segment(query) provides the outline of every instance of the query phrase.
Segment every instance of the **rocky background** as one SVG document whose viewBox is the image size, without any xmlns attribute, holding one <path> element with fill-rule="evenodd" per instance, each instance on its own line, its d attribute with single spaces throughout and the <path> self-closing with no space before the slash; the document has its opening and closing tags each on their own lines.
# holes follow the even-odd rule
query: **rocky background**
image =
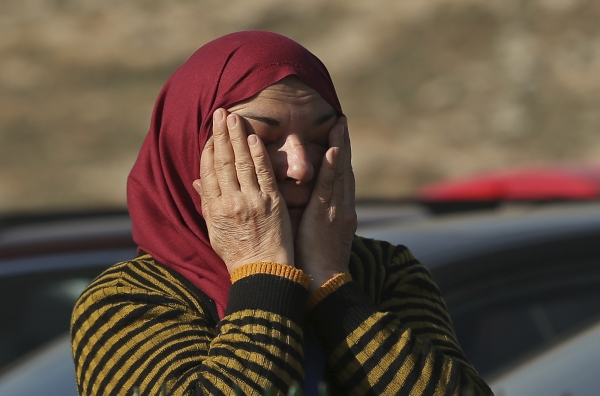
<svg viewBox="0 0 600 396">
<path fill-rule="evenodd" d="M 197 47 L 223 34 L 237 30 L 260 29 L 275 31 L 296 39 L 322 59 L 329 68 L 350 121 L 358 197 L 407 197 L 416 187 L 432 181 L 506 167 L 551 163 L 596 162 L 600 161 L 600 1 L 588 0 L 197 0 L 2 0 L 0 7 L 0 212 L 110 207 L 122 207 L 125 203 L 125 180 L 147 129 L 154 100 L 166 79 Z"/>
</svg>

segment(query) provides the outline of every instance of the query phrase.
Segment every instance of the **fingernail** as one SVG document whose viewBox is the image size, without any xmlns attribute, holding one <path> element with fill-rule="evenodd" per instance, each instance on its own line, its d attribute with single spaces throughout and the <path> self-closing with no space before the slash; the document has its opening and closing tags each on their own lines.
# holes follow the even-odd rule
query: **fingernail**
<svg viewBox="0 0 600 396">
<path fill-rule="evenodd" d="M 221 123 L 223 120 L 223 112 L 221 109 L 217 109 L 213 114 L 213 121 L 217 123 Z"/>
<path fill-rule="evenodd" d="M 248 136 L 248 144 L 252 146 L 258 143 L 258 139 L 256 135 L 254 134 L 252 134 Z"/>
<path fill-rule="evenodd" d="M 338 147 L 334 147 L 332 148 L 326 152 L 326 156 L 327 160 L 332 168 L 335 168 L 336 164 L 336 160 L 339 149 Z"/>
<path fill-rule="evenodd" d="M 227 124 L 229 128 L 234 128 L 237 123 L 237 119 L 234 115 L 230 114 L 227 118 Z"/>
<path fill-rule="evenodd" d="M 200 194 L 202 193 L 202 189 L 200 180 L 198 179 L 194 181 L 193 184 L 194 189 Z"/>
</svg>

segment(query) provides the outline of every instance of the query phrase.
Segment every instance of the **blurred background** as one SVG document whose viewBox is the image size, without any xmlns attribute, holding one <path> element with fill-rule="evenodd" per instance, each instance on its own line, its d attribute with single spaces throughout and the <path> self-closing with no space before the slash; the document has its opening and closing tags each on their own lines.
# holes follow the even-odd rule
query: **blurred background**
<svg viewBox="0 0 600 396">
<path fill-rule="evenodd" d="M 261 29 L 279 32 L 298 41 L 322 59 L 329 69 L 350 122 L 358 198 L 396 198 L 409 196 L 420 185 L 443 179 L 514 166 L 598 162 L 600 155 L 600 2 L 589 0 L 327 0 L 203 0 L 130 0 L 126 2 L 111 0 L 2 0 L 0 19 L 0 212 L 125 207 L 125 180 L 148 128 L 153 104 L 165 80 L 196 48 L 217 37 L 236 30 Z"/>
<path fill-rule="evenodd" d="M 76 395 L 68 333 L 70 312 L 80 291 L 106 267 L 135 255 L 130 220 L 124 211 L 126 179 L 148 129 L 155 100 L 165 81 L 198 47 L 222 35 L 238 30 L 263 29 L 288 35 L 316 54 L 329 68 L 350 125 L 358 198 L 368 202 L 359 205 L 359 234 L 407 245 L 430 269 L 444 296 L 464 352 L 499 396 L 597 395 L 600 384 L 600 267 L 600 22 L 600 0 L 575 0 L 147 0 L 0 0 L 0 317 L 9 319 L 0 321 L 0 395 Z M 555 201 L 593 201 L 597 202 L 543 205 Z M 465 209 L 493 209 L 499 209 L 466 214 Z"/>
</svg>

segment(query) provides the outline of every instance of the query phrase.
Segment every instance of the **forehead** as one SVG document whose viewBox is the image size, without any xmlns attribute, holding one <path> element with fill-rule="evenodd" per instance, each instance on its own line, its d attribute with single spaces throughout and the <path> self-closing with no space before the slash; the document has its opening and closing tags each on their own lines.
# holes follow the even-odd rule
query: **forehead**
<svg viewBox="0 0 600 396">
<path fill-rule="evenodd" d="M 285 108 L 292 106 L 301 108 L 306 112 L 313 113 L 325 113 L 334 111 L 333 107 L 326 102 L 317 91 L 304 83 L 297 76 L 289 76 L 278 82 L 267 87 L 249 99 L 241 102 L 228 109 L 231 112 L 246 109 L 252 109 L 270 112 Z"/>
</svg>

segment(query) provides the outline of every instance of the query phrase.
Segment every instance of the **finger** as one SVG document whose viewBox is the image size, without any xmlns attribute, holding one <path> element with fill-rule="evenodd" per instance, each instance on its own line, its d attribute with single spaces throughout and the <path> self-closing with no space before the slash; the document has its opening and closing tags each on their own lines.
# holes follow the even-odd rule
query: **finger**
<svg viewBox="0 0 600 396">
<path fill-rule="evenodd" d="M 321 209 L 328 208 L 330 204 L 334 187 L 334 183 L 336 171 L 336 167 L 338 160 L 340 148 L 338 147 L 330 147 L 325 154 L 319 172 L 311 197 L 309 205 L 311 206 L 316 205 L 320 206 Z"/>
<path fill-rule="evenodd" d="M 200 160 L 200 175 L 201 191 L 197 190 L 203 199 L 204 200 L 221 196 L 221 192 L 214 166 L 214 140 L 211 136 L 205 145 Z"/>
<path fill-rule="evenodd" d="M 345 128 L 343 124 L 340 123 L 335 125 L 330 133 L 330 146 L 339 148 L 338 160 L 335 165 L 335 170 L 332 188 L 331 199 L 336 202 L 341 202 L 344 197 L 344 159 L 346 150 L 344 138 L 344 132 Z"/>
<path fill-rule="evenodd" d="M 235 158 L 229 135 L 227 124 L 227 112 L 223 109 L 217 109 L 213 116 L 214 161 L 214 168 L 221 191 L 226 189 L 235 190 L 239 190 L 239 186 L 235 166 Z"/>
<path fill-rule="evenodd" d="M 229 131 L 229 135 L 235 159 L 235 167 L 239 184 L 242 191 L 256 190 L 259 189 L 253 160 L 249 148 L 246 134 L 242 118 L 234 113 L 227 116 L 227 123 Z"/>
<path fill-rule="evenodd" d="M 203 194 L 202 186 L 202 182 L 201 179 L 197 179 L 192 183 L 194 188 L 198 194 L 201 198 L 201 215 L 207 220 L 209 216 L 208 215 L 208 202 L 211 200 L 207 196 Z"/>
<path fill-rule="evenodd" d="M 262 141 L 257 135 L 253 134 L 248 136 L 247 140 L 254 165 L 257 182 L 261 191 L 268 194 L 276 193 L 278 190 L 274 174 L 269 157 Z"/>
<path fill-rule="evenodd" d="M 350 203 L 354 206 L 355 196 L 355 179 L 352 166 L 351 144 L 347 124 L 344 124 L 344 148 L 343 171 L 343 200 Z"/>
</svg>

